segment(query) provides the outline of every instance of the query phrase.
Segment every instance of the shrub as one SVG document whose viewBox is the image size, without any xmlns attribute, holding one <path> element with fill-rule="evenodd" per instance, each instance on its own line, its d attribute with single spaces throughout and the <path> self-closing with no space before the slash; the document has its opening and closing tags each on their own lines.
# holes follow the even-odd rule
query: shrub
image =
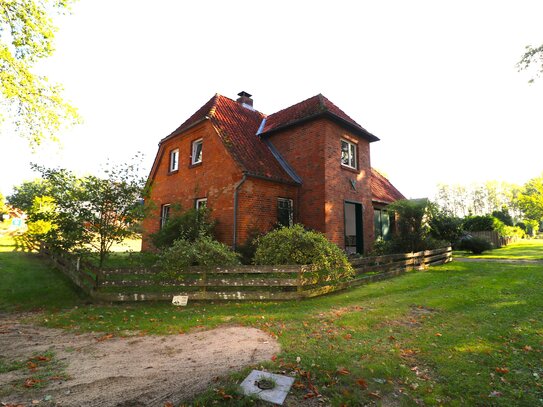
<svg viewBox="0 0 543 407">
<path fill-rule="evenodd" d="M 490 231 L 495 230 L 495 221 L 497 219 L 490 215 L 486 215 L 482 216 L 469 216 L 464 219 L 464 230 L 469 231 Z"/>
<path fill-rule="evenodd" d="M 484 252 L 493 248 L 492 243 L 485 239 L 477 237 L 467 236 L 462 239 L 460 245 L 460 249 L 463 250 L 470 251 L 475 254 L 480 254 Z"/>
<path fill-rule="evenodd" d="M 462 219 L 452 216 L 440 211 L 441 212 L 434 213 L 430 221 L 430 233 L 433 238 L 451 243 L 451 244 L 457 242 L 462 237 L 463 231 L 462 223 L 463 223 Z"/>
<path fill-rule="evenodd" d="M 162 274 L 166 277 L 179 278 L 181 271 L 191 266 L 231 266 L 240 264 L 239 255 L 224 244 L 214 240 L 208 236 L 201 236 L 194 241 L 190 241 L 186 239 L 179 239 L 175 241 L 172 246 L 164 250 L 160 255 L 157 264 L 163 269 Z"/>
<path fill-rule="evenodd" d="M 237 246 L 236 250 L 240 255 L 241 260 L 242 264 L 248 265 L 253 264 L 254 256 L 256 251 L 258 239 L 259 237 L 263 236 L 263 233 L 256 229 L 251 229 L 248 233 L 247 239 L 244 244 Z"/>
<path fill-rule="evenodd" d="M 215 222 L 210 219 L 209 209 L 203 208 L 201 209 L 191 209 L 178 215 L 174 215 L 169 219 L 161 230 L 151 235 L 152 242 L 155 247 L 160 249 L 164 249 L 173 245 L 175 240 L 182 239 L 192 242 L 196 241 L 201 236 L 206 236 L 213 237 L 214 232 Z"/>
<path fill-rule="evenodd" d="M 294 264 L 305 265 L 313 264 L 315 271 L 313 277 L 318 281 L 328 281 L 354 276 L 354 271 L 344 252 L 334 244 L 328 241 L 323 234 L 313 231 L 306 231 L 301 224 L 288 227 L 284 227 L 274 230 L 258 239 L 254 260 L 255 264 L 280 265 L 290 265 Z"/>
</svg>

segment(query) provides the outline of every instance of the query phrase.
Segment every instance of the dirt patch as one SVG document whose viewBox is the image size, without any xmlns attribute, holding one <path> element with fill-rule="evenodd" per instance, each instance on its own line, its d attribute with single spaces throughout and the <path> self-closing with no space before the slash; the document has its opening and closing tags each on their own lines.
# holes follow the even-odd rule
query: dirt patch
<svg viewBox="0 0 543 407">
<path fill-rule="evenodd" d="M 26 365 L 22 368 L 0 374 L 1 402 L 30 406 L 33 400 L 42 400 L 39 405 L 78 406 L 163 406 L 167 401 L 177 403 L 203 391 L 219 377 L 260 361 L 267 360 L 280 351 L 278 343 L 266 333 L 254 328 L 231 326 L 186 335 L 128 337 L 122 338 L 99 334 L 74 334 L 58 329 L 50 329 L 21 323 L 10 317 L 0 317 L 0 361 L 27 364 L 33 356 L 47 353 L 54 354 L 55 363 L 63 366 L 64 377 L 50 377 L 45 386 L 39 389 L 24 389 L 24 383 L 32 374 Z"/>
</svg>

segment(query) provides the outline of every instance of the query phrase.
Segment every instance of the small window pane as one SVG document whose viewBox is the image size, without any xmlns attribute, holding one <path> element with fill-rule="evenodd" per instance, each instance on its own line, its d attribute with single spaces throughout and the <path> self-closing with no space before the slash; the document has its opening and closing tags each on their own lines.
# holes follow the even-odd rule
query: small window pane
<svg viewBox="0 0 543 407">
<path fill-rule="evenodd" d="M 346 142 L 342 140 L 341 143 L 341 163 L 345 165 L 349 165 L 349 144 Z"/>
<path fill-rule="evenodd" d="M 197 210 L 207 207 L 207 198 L 201 198 L 203 199 L 198 199 L 196 200 L 196 204 L 195 206 Z"/>
<path fill-rule="evenodd" d="M 357 169 L 356 150 L 356 144 L 343 140 L 341 140 L 341 164 L 353 168 Z"/>
<path fill-rule="evenodd" d="M 293 203 L 292 199 L 278 198 L 278 223 L 283 226 L 293 226 Z"/>
<path fill-rule="evenodd" d="M 179 149 L 176 149 L 170 152 L 170 166 L 169 168 L 170 172 L 175 171 L 177 171 L 179 167 Z"/>
<path fill-rule="evenodd" d="M 168 204 L 166 204 L 162 206 L 161 211 L 160 225 L 161 229 L 165 226 L 169 218 L 170 212 L 170 205 Z"/>
<path fill-rule="evenodd" d="M 198 140 L 193 142 L 192 155 L 192 164 L 196 164 L 202 162 L 202 150 L 203 142 L 202 140 Z"/>
</svg>

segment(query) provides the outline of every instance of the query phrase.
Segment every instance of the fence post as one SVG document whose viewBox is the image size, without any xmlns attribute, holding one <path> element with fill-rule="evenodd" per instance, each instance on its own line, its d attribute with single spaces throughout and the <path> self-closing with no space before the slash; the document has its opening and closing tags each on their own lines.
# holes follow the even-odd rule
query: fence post
<svg viewBox="0 0 543 407">
<path fill-rule="evenodd" d="M 302 298 L 303 286 L 303 273 L 306 266 L 302 265 L 299 268 L 298 272 L 297 283 L 297 297 L 298 299 Z"/>
</svg>

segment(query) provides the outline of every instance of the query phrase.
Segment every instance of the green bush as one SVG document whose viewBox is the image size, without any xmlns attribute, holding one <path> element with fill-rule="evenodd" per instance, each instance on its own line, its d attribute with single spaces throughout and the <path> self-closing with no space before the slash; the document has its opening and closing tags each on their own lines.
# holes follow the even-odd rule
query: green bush
<svg viewBox="0 0 543 407">
<path fill-rule="evenodd" d="M 374 242 L 373 250 L 371 254 L 376 256 L 380 255 L 401 254 L 412 251 L 405 248 L 409 246 L 410 241 L 405 241 L 400 237 L 396 237 L 392 240 L 388 241 L 378 240 Z M 451 244 L 449 241 L 435 239 L 431 237 L 426 237 L 425 239 L 419 242 L 419 249 L 416 251 L 431 250 L 447 247 Z"/>
<path fill-rule="evenodd" d="M 468 236 L 462 239 L 460 245 L 460 249 L 463 250 L 470 251 L 475 254 L 480 254 L 493 248 L 492 243 L 485 239 L 477 237 Z"/>
<path fill-rule="evenodd" d="M 482 216 L 469 216 L 464 219 L 464 230 L 469 231 L 490 231 L 495 230 L 495 224 L 496 218 L 490 215 L 486 215 Z"/>
<path fill-rule="evenodd" d="M 163 277 L 179 278 L 182 271 L 191 266 L 232 266 L 240 264 L 239 255 L 233 251 L 226 245 L 215 240 L 208 236 L 201 236 L 194 241 L 190 241 L 186 239 L 179 239 L 175 241 L 172 246 L 164 250 L 160 255 L 157 264 L 162 270 Z"/>
<path fill-rule="evenodd" d="M 210 219 L 209 209 L 203 208 L 201 209 L 191 209 L 178 215 L 174 215 L 169 219 L 161 230 L 151 235 L 151 239 L 155 247 L 159 249 L 164 249 L 173 245 L 175 240 L 182 239 L 192 242 L 196 241 L 201 236 L 206 236 L 213 237 L 214 233 L 215 222 Z"/>
<path fill-rule="evenodd" d="M 462 219 L 455 216 L 451 216 L 441 211 L 433 214 L 430 220 L 430 235 L 435 239 L 448 242 L 452 244 L 460 240 L 463 234 Z"/>
<path fill-rule="evenodd" d="M 254 260 L 255 264 L 268 265 L 291 265 L 295 264 L 304 265 L 314 265 L 314 278 L 318 281 L 327 281 L 350 277 L 354 276 L 354 271 L 345 254 L 339 247 L 328 241 L 322 233 L 305 230 L 302 225 L 295 225 L 290 227 L 282 227 L 272 231 L 258 239 Z"/>
</svg>

